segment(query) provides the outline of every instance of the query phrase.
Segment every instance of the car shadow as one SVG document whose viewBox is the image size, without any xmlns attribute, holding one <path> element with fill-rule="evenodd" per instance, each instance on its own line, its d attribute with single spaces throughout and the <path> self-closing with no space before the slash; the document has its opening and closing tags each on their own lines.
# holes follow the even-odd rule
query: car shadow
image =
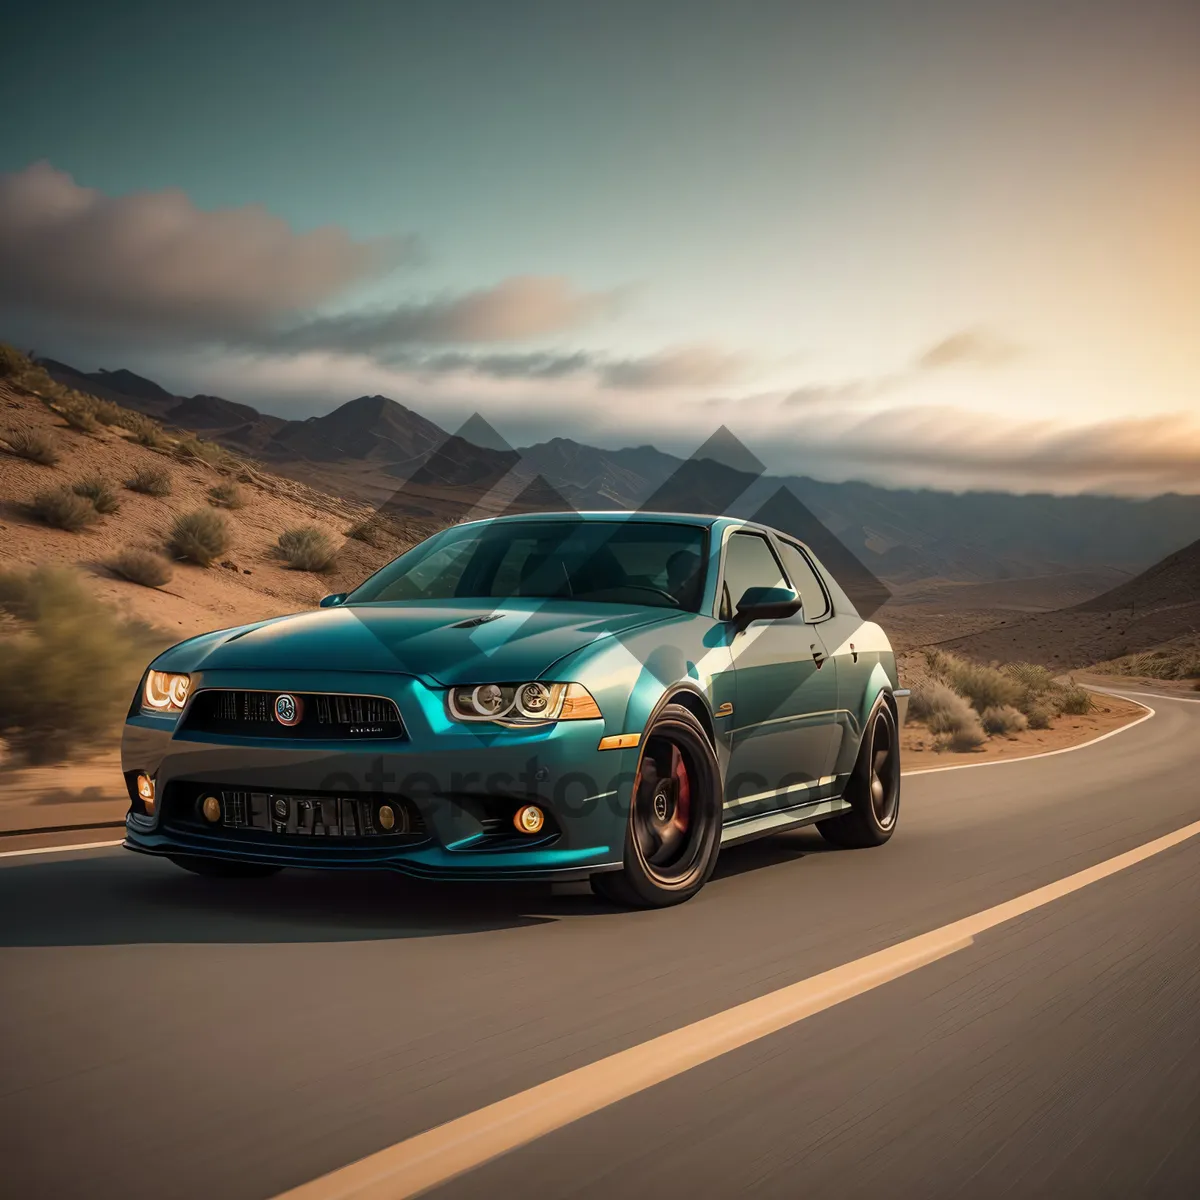
<svg viewBox="0 0 1200 1200">
<path fill-rule="evenodd" d="M 295 943 L 403 939 L 487 932 L 541 925 L 562 919 L 604 915 L 619 919 L 623 913 L 591 895 L 585 880 L 569 886 L 424 881 L 386 872 L 289 870 L 261 880 L 212 879 L 191 875 L 164 861 L 117 853 L 8 867 L 0 871 L 0 947 L 15 947 L 184 943 Z M 723 850 L 713 882 L 793 861 L 823 849 L 819 837 L 799 831 Z"/>
</svg>

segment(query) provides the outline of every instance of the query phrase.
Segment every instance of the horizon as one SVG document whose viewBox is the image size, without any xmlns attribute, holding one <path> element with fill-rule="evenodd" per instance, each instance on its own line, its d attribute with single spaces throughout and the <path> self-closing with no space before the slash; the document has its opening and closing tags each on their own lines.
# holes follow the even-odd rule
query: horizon
<svg viewBox="0 0 1200 1200">
<path fill-rule="evenodd" d="M 1108 491 L 1084 490 L 1067 492 L 1003 489 L 983 487 L 952 488 L 933 484 L 889 485 L 854 477 L 828 479 L 816 474 L 773 470 L 768 467 L 762 477 L 790 477 L 833 486 L 844 484 L 890 492 L 928 492 L 938 494 L 1059 499 L 1081 498 L 1141 502 L 1200 494 L 1174 490 L 1131 495 Z M 462 431 L 482 416 L 476 413 L 456 429 L 446 429 L 427 414 L 390 396 L 364 393 L 333 404 L 330 409 L 304 417 L 290 418 L 258 408 L 260 416 L 308 423 L 326 417 L 361 400 L 383 400 L 436 425 L 448 438 L 457 436 L 481 449 L 496 448 L 473 440 Z M 693 452 L 676 453 L 649 442 L 607 445 L 590 442 L 560 434 L 550 433 L 540 441 L 514 445 L 508 448 L 521 453 L 560 441 L 606 454 L 634 453 L 647 450 L 683 461 L 702 449 L 709 439 L 693 448 Z M 161 388 L 161 382 L 126 368 L 100 368 L 95 373 L 106 375 L 129 374 L 146 383 Z M 170 393 L 178 400 L 213 399 L 229 402 L 232 398 L 200 392 L 189 396 Z M 75 370 L 75 365 L 44 356 L 39 360 Z M 744 445 L 737 440 L 736 450 L 749 450 L 752 457 L 758 457 L 753 447 Z M 731 433 L 722 426 L 716 433 Z M 494 435 L 495 431 L 488 425 L 487 432 Z M 746 467 L 747 473 L 754 474 L 753 468 Z"/>
<path fill-rule="evenodd" d="M 671 3 L 570 11 L 549 5 L 410 5 L 357 23 L 354 3 L 333 14 L 314 4 L 183 7 L 164 15 L 142 3 L 43 6 L 12 17 L 15 43 L 55 45 L 57 74 L 77 86 L 45 90 L 39 56 L 24 56 L 0 81 L 0 97 L 23 116 L 0 141 L 0 320 L 19 342 L 85 370 L 126 367 L 181 395 L 215 394 L 293 420 L 331 410 L 334 396 L 385 394 L 451 431 L 478 411 L 514 446 L 560 437 L 611 450 L 647 445 L 684 457 L 722 424 L 753 448 L 773 473 L 928 490 L 1141 496 L 1200 491 L 1200 105 L 1200 9 L 1166 0 L 1134 9 L 1106 1 L 1079 10 L 1019 3 L 994 12 L 930 2 L 901 15 L 885 4 L 724 6 Z"/>
</svg>

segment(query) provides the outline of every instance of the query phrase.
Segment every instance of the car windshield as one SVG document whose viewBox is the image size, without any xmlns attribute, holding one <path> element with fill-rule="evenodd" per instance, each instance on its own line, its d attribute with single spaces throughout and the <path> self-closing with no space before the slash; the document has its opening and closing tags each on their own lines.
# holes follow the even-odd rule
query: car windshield
<svg viewBox="0 0 1200 1200">
<path fill-rule="evenodd" d="M 501 600 L 518 596 L 657 606 L 697 612 L 703 588 L 707 533 L 703 527 L 679 523 L 620 520 L 573 521 L 532 519 L 455 527 L 426 540 L 379 571 L 346 598 L 348 603 L 466 598 Z"/>
</svg>

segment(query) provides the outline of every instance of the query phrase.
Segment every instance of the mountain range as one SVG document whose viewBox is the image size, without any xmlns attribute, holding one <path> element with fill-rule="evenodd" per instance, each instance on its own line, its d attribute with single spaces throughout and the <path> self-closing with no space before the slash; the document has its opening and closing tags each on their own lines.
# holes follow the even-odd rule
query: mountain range
<svg viewBox="0 0 1200 1200">
<path fill-rule="evenodd" d="M 288 420 L 215 395 L 180 396 L 129 370 L 84 371 L 45 357 L 40 362 L 59 382 L 145 413 L 169 425 L 194 431 L 285 474 L 330 491 L 368 502 L 396 517 L 456 520 L 474 511 L 637 508 L 730 513 L 756 517 L 807 539 L 836 572 L 857 571 L 868 588 L 872 577 L 897 582 L 933 578 L 979 581 L 1106 567 L 1135 573 L 1200 536 L 1200 495 L 1168 494 L 1146 499 L 885 488 L 862 482 L 829 483 L 804 476 L 763 475 L 753 457 L 727 430 L 717 433 L 689 461 L 647 445 L 610 450 L 559 437 L 518 449 L 511 448 L 478 416 L 453 435 L 401 402 L 382 396 L 362 396 L 307 420 Z"/>
</svg>

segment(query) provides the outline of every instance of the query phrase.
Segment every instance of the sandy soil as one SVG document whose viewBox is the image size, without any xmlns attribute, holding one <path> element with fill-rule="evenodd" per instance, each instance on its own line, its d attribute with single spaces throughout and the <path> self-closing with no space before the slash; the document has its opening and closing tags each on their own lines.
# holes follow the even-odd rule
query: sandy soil
<svg viewBox="0 0 1200 1200">
<path fill-rule="evenodd" d="M 325 594 L 354 585 L 402 548 L 399 544 L 377 550 L 344 537 L 345 530 L 371 512 L 368 508 L 252 467 L 253 481 L 237 483 L 247 501 L 243 508 L 224 513 L 233 533 L 232 545 L 220 563 L 207 569 L 177 562 L 172 579 L 162 588 L 148 589 L 115 577 L 105 564 L 119 550 L 129 546 L 162 552 L 167 533 L 176 515 L 207 506 L 207 489 L 237 476 L 238 471 L 225 475 L 199 461 L 178 462 L 170 453 L 154 451 L 133 443 L 123 430 L 102 427 L 92 435 L 73 430 L 39 400 L 0 387 L 0 438 L 7 431 L 28 426 L 53 433 L 61 455 L 55 466 L 44 466 L 0 451 L 0 562 L 5 568 L 49 562 L 77 566 L 101 597 L 123 606 L 147 622 L 178 637 L 312 607 Z M 171 470 L 174 491 L 161 499 L 120 488 L 121 508 L 78 534 L 50 528 L 34 520 L 26 507 L 37 492 L 70 484 L 99 473 L 119 485 L 147 464 Z M 288 569 L 274 548 L 280 532 L 301 525 L 317 525 L 341 547 L 332 571 L 321 575 Z"/>
<path fill-rule="evenodd" d="M 926 728 L 914 722 L 906 724 L 901 736 L 903 769 L 905 773 L 926 768 L 1024 757 L 1083 743 L 1128 724 L 1144 715 L 1146 710 L 1140 705 L 1122 698 L 1096 695 L 1094 711 L 1083 716 L 1060 716 L 1049 730 L 1030 730 L 1007 737 L 993 736 L 979 749 L 969 752 L 936 751 L 932 748 L 933 736 Z"/>
</svg>

